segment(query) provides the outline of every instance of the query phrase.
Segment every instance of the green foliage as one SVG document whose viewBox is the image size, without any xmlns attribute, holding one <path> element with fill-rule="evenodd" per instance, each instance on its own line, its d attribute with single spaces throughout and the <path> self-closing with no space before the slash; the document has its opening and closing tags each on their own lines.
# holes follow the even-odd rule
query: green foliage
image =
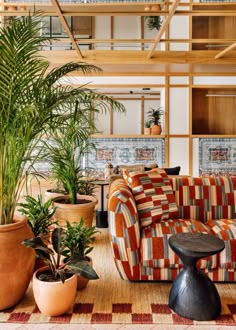
<svg viewBox="0 0 236 330">
<path fill-rule="evenodd" d="M 90 194 L 94 191 L 91 183 L 86 183 L 81 166 L 83 157 L 94 149 L 95 145 L 89 140 L 91 132 L 96 132 L 96 128 L 94 120 L 94 114 L 98 112 L 101 107 L 104 111 L 108 105 L 113 105 L 113 108 L 123 111 L 123 107 L 119 105 L 116 106 L 117 103 L 104 95 L 99 95 L 95 93 L 96 97 L 91 99 L 86 97 L 76 101 L 70 110 L 73 114 L 73 116 L 68 116 L 67 120 L 57 129 L 51 130 L 48 132 L 49 136 L 45 141 L 45 149 L 47 153 L 46 158 L 51 166 L 51 175 L 63 188 L 69 196 L 69 200 L 71 204 L 77 204 L 77 194 Z"/>
<path fill-rule="evenodd" d="M 25 202 L 20 203 L 16 204 L 22 208 L 17 210 L 27 217 L 30 226 L 33 232 L 35 237 L 40 236 L 45 240 L 51 229 L 50 226 L 57 224 L 57 222 L 53 220 L 53 216 L 56 210 L 56 207 L 52 206 L 52 200 L 49 200 L 44 203 L 41 194 L 35 198 L 29 195 L 25 196 Z"/>
<path fill-rule="evenodd" d="M 52 131 L 65 122 L 74 113 L 71 109 L 76 100 L 102 111 L 109 106 L 124 112 L 124 106 L 118 102 L 97 93 L 83 86 L 74 88 L 60 84 L 60 79 L 73 71 L 79 71 L 84 74 L 92 72 L 100 72 L 101 69 L 83 62 L 69 63 L 50 71 L 49 67 L 50 63 L 37 54 L 47 39 L 40 34 L 40 15 L 28 16 L 13 19 L 9 25 L 0 29 L 0 156 L 0 224 L 12 223 L 17 201 L 26 179 L 25 174 L 34 171 L 34 163 L 42 158 L 42 146 L 40 142 L 47 131 Z"/>
<path fill-rule="evenodd" d="M 160 16 L 146 16 L 145 19 L 148 29 L 151 30 L 155 29 L 159 31 L 161 27 L 162 23 L 162 20 Z"/>
<path fill-rule="evenodd" d="M 160 121 L 161 117 L 164 113 L 164 112 L 160 106 L 158 109 L 151 108 L 147 113 L 150 123 L 154 125 L 160 125 Z"/>
<path fill-rule="evenodd" d="M 66 248 L 63 253 L 63 255 L 67 258 L 74 259 L 78 258 L 80 260 L 86 260 L 86 256 L 93 250 L 93 246 L 90 246 L 94 243 L 95 239 L 95 234 L 98 233 L 95 226 L 90 227 L 86 227 L 85 228 L 83 219 L 81 219 L 79 223 L 73 222 L 75 223 L 66 222 L 66 229 L 65 248 Z"/>
<path fill-rule="evenodd" d="M 149 128 L 151 127 L 151 121 L 149 120 L 145 120 L 144 123 L 144 127 Z"/>
<path fill-rule="evenodd" d="M 44 244 L 43 240 L 39 237 L 37 237 L 30 239 L 25 240 L 21 243 L 29 248 L 33 248 L 36 252 L 36 257 L 43 259 L 46 264 L 48 265 L 50 270 L 48 272 L 40 274 L 39 279 L 43 281 L 56 281 L 61 280 L 63 283 L 67 279 L 69 274 L 77 274 L 89 279 L 98 279 L 98 275 L 89 265 L 87 261 L 81 259 L 75 255 L 74 259 L 70 258 L 63 263 L 62 259 L 67 249 L 66 244 L 66 240 L 67 234 L 66 229 L 61 227 L 56 227 L 52 232 L 51 238 L 52 242 L 52 248 L 51 248 Z"/>
</svg>

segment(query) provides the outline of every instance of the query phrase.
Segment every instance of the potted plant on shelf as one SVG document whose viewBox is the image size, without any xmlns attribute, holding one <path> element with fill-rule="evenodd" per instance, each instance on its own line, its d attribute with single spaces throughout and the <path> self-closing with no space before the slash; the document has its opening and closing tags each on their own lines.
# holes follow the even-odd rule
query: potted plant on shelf
<svg viewBox="0 0 236 330">
<path fill-rule="evenodd" d="M 151 121 L 147 119 L 147 120 L 144 121 L 144 134 L 146 135 L 150 135 L 151 133 Z"/>
<path fill-rule="evenodd" d="M 149 30 L 151 30 L 155 29 L 159 31 L 162 25 L 162 20 L 160 16 L 145 16 L 145 21 Z"/>
<path fill-rule="evenodd" d="M 101 71 L 98 67 L 81 62 L 66 64 L 58 68 L 49 69 L 49 62 L 42 57 L 38 55 L 38 51 L 48 39 L 40 35 L 41 24 L 40 26 L 41 16 L 36 14 L 12 19 L 10 24 L 0 29 L 0 131 L 0 245 L 0 265 L 5 268 L 0 273 L 0 310 L 6 309 L 18 303 L 24 295 L 32 277 L 35 261 L 35 253 L 21 244 L 23 239 L 33 237 L 33 233 L 28 224 L 26 219 L 22 217 L 16 217 L 16 206 L 26 179 L 26 174 L 34 170 L 35 163 L 40 157 L 42 150 L 39 143 L 47 130 L 56 128 L 68 118 L 68 116 L 73 115 L 72 111 L 68 112 L 75 100 L 85 98 L 92 100 L 99 97 L 97 93 L 83 87 L 62 86 L 60 79 L 69 73 L 76 70 L 84 73 Z M 111 101 L 115 108 L 124 109 L 119 103 Z"/>
<path fill-rule="evenodd" d="M 76 274 L 81 275 L 90 279 L 96 279 L 99 277 L 96 273 L 88 264 L 85 260 L 80 260 L 75 254 L 66 261 L 62 262 L 63 256 L 67 250 L 66 243 L 67 234 L 65 229 L 61 227 L 56 227 L 52 232 L 51 238 L 52 244 L 52 248 L 47 246 L 40 237 L 23 240 L 22 244 L 35 250 L 37 256 L 45 261 L 48 266 L 41 268 L 34 272 L 32 285 L 33 287 L 33 292 L 36 303 L 40 311 L 44 314 L 50 316 L 56 316 L 61 315 L 69 311 L 74 302 L 77 288 L 77 279 Z"/>
<path fill-rule="evenodd" d="M 164 113 L 164 112 L 161 107 L 160 107 L 156 109 L 152 108 L 147 112 L 148 117 L 151 123 L 151 134 L 153 135 L 157 135 L 161 134 L 162 130 L 161 123 L 161 117 Z"/>
<path fill-rule="evenodd" d="M 85 227 L 83 219 L 81 219 L 80 222 L 75 222 L 71 224 L 67 220 L 65 229 L 66 229 L 65 245 L 65 249 L 63 253 L 67 262 L 70 260 L 76 260 L 83 261 L 87 262 L 90 267 L 94 266 L 93 265 L 92 259 L 89 255 L 94 248 L 92 245 L 96 239 L 95 234 L 99 232 L 95 226 L 89 227 Z M 89 278 L 85 276 L 77 275 L 77 289 L 79 290 L 84 288 L 88 285 Z"/>
</svg>

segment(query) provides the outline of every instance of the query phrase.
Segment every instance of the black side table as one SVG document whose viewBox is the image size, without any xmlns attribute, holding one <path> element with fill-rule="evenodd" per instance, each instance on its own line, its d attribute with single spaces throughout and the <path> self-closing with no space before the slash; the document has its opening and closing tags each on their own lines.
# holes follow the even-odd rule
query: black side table
<svg viewBox="0 0 236 330">
<path fill-rule="evenodd" d="M 205 320 L 214 320 L 221 313 L 221 301 L 217 290 L 214 284 L 208 276 L 207 276 L 196 267 L 196 262 L 201 258 L 213 255 L 219 253 L 224 249 L 225 245 L 222 240 L 215 236 L 201 233 L 181 233 L 173 235 L 169 239 L 169 245 L 173 250 L 181 259 L 184 265 L 184 269 L 179 274 L 172 286 L 169 297 L 169 304 L 170 308 L 180 315 L 189 319 L 202 321 Z"/>
<path fill-rule="evenodd" d="M 104 186 L 110 185 L 109 184 L 107 181 L 103 180 L 98 180 L 96 181 L 92 181 L 93 184 L 101 187 L 101 209 L 96 211 L 96 227 L 101 228 L 107 228 L 108 226 L 108 216 L 107 211 L 104 210 Z"/>
</svg>

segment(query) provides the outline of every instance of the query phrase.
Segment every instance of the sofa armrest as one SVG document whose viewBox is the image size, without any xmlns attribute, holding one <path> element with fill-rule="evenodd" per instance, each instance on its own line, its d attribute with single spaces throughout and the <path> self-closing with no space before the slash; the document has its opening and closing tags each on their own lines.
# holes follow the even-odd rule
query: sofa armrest
<svg viewBox="0 0 236 330">
<path fill-rule="evenodd" d="M 108 216 L 110 236 L 113 251 L 113 255 L 118 269 L 122 277 L 131 279 L 135 272 L 140 262 L 140 229 L 138 215 L 135 201 L 130 190 L 123 179 L 118 179 L 111 183 L 108 204 Z"/>
</svg>

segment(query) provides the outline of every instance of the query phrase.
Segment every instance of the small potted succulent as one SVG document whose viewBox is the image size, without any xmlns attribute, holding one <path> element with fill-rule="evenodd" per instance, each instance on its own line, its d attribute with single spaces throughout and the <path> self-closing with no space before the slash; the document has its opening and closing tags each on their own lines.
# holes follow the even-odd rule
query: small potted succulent
<svg viewBox="0 0 236 330">
<path fill-rule="evenodd" d="M 151 121 L 147 119 L 147 120 L 144 121 L 144 134 L 146 135 L 150 135 L 151 133 Z"/>
</svg>

